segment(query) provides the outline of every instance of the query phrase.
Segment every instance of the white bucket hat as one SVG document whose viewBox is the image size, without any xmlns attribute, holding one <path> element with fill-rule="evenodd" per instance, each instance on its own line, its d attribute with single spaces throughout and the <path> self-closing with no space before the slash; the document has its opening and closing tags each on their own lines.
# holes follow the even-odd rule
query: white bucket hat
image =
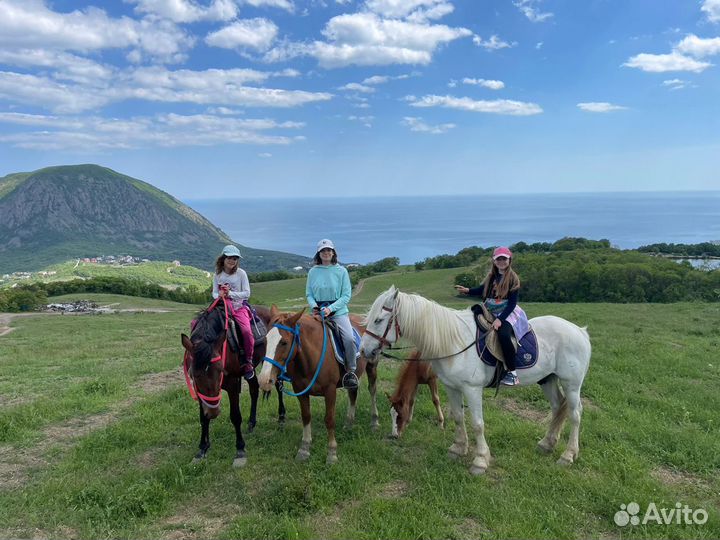
<svg viewBox="0 0 720 540">
<path fill-rule="evenodd" d="M 328 239 L 323 239 L 318 242 L 316 252 L 320 252 L 322 249 L 327 248 L 333 249 L 335 252 L 335 247 L 332 241 Z"/>
</svg>

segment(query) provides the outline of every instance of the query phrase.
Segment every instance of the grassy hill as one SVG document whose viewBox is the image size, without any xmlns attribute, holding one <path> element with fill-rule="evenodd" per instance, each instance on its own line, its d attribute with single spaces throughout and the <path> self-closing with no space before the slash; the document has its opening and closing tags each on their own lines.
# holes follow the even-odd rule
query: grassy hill
<svg viewBox="0 0 720 540">
<path fill-rule="evenodd" d="M 231 469 L 234 438 L 224 397 L 222 415 L 211 424 L 212 448 L 206 463 L 191 464 L 199 436 L 196 404 L 189 398 L 178 368 L 182 353 L 179 338 L 193 312 L 181 304 L 172 313 L 124 313 L 96 316 L 28 316 L 8 322 L 15 330 L 0 337 L 3 376 L 0 380 L 0 444 L 5 451 L 0 473 L 0 537 L 117 538 L 434 538 L 720 538 L 720 440 L 716 434 L 720 416 L 720 367 L 713 356 L 720 338 L 718 305 L 701 303 L 657 304 L 534 304 L 524 304 L 530 315 L 555 314 L 588 326 L 594 352 L 583 393 L 584 409 L 579 462 L 567 469 L 555 465 L 559 452 L 547 457 L 534 451 L 548 407 L 539 387 L 485 393 L 486 436 L 495 460 L 484 477 L 468 475 L 469 459 L 452 462 L 445 453 L 453 438 L 452 420 L 444 432 L 436 427 L 427 389 L 420 389 L 412 422 L 400 441 L 390 440 L 388 407 L 380 400 L 382 430 L 371 432 L 367 389 L 362 381 L 355 428 L 342 428 L 348 398 L 338 395 L 338 465 L 326 466 L 322 400 L 313 399 L 313 452 L 308 464 L 296 464 L 293 459 L 302 434 L 298 400 L 287 399 L 288 421 L 283 430 L 277 426 L 275 397 L 259 407 L 257 429 L 246 437 L 249 460 L 245 469 Z M 677 503 L 709 512 L 705 525 L 615 525 L 613 515 L 630 502 L 673 509 Z M 359 308 L 392 282 L 425 295 L 445 295 L 451 269 L 433 274 L 404 272 L 369 279 L 354 302 Z M 386 361 L 380 363 L 380 393 L 392 390 L 399 363 Z M 259 284 L 268 301 L 283 303 L 298 291 Z M 156 301 L 118 297 L 96 298 L 125 307 L 152 307 Z M 248 414 L 248 392 L 242 392 L 242 411 Z"/>
<path fill-rule="evenodd" d="M 69 259 L 107 255 L 130 255 L 153 260 L 179 260 L 185 264 L 210 269 L 222 246 L 232 242 L 228 236 L 202 216 L 170 195 L 145 182 L 97 165 L 50 167 L 29 173 L 17 173 L 0 178 L 0 273 L 35 270 Z M 251 271 L 286 269 L 306 263 L 306 257 L 242 246 L 245 267 Z"/>
</svg>

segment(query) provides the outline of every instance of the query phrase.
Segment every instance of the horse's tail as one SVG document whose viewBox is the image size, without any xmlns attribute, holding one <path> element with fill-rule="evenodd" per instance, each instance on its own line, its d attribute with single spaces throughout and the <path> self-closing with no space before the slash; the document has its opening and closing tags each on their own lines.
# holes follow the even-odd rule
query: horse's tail
<svg viewBox="0 0 720 540">
<path fill-rule="evenodd" d="M 560 405 L 556 413 L 552 415 L 549 431 L 547 432 L 559 432 L 567 418 L 569 413 L 569 408 L 567 399 L 559 382 L 559 378 L 553 375 L 553 379 L 548 384 L 555 385 L 556 390 L 561 397 Z"/>
</svg>

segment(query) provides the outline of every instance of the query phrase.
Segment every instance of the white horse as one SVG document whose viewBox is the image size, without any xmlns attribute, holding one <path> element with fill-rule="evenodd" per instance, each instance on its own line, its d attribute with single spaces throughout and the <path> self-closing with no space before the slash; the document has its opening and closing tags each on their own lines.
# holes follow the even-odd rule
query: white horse
<svg viewBox="0 0 720 540">
<path fill-rule="evenodd" d="M 469 309 L 459 311 L 446 308 L 419 295 L 402 293 L 393 286 L 375 300 L 366 317 L 367 330 L 362 338 L 360 352 L 367 358 L 376 358 L 384 346 L 393 344 L 401 335 L 416 346 L 422 358 L 432 360 L 432 368 L 446 387 L 453 418 L 456 424 L 455 439 L 449 450 L 449 456 L 454 459 L 468 454 L 468 438 L 464 423 L 463 396 L 471 413 L 472 423 L 476 436 L 476 454 L 470 469 L 471 474 L 483 474 L 490 463 L 491 455 L 485 439 L 482 405 L 483 389 L 491 380 L 496 369 L 481 362 L 474 345 L 463 351 L 476 338 L 476 325 Z M 538 361 L 532 368 L 518 370 L 521 385 L 540 384 L 551 405 L 552 417 L 547 433 L 538 443 L 538 448 L 545 453 L 553 452 L 565 420 L 569 415 L 571 428 L 568 444 L 557 464 L 569 465 L 577 459 L 579 452 L 579 432 L 582 409 L 580 390 L 590 362 L 591 346 L 587 331 L 564 319 L 553 316 L 541 316 L 529 321 L 538 339 Z"/>
</svg>

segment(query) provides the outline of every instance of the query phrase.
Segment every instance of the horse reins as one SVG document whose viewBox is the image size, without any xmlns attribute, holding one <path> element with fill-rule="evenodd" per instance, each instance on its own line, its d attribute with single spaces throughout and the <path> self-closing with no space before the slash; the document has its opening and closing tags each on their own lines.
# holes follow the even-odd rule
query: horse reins
<svg viewBox="0 0 720 540">
<path fill-rule="evenodd" d="M 365 333 L 377 340 L 381 345 L 381 350 L 380 354 L 385 357 L 403 361 L 430 361 L 448 359 L 463 353 L 472 347 L 476 343 L 473 341 L 465 348 L 455 353 L 445 356 L 434 358 L 425 358 L 405 359 L 382 351 L 382 347 L 386 345 L 392 349 L 392 343 L 387 338 L 390 328 L 394 325 L 397 337 L 402 337 L 395 308 L 395 303 L 391 309 L 384 305 L 383 304 L 382 309 L 391 313 L 391 319 L 388 323 L 382 337 L 366 329 Z"/>
<path fill-rule="evenodd" d="M 190 376 L 188 367 L 189 353 L 185 351 L 183 366 L 184 375 L 192 398 L 197 401 L 198 399 L 206 406 L 210 408 L 218 408 L 222 397 L 222 386 L 224 379 L 225 368 L 227 353 L 229 319 L 227 301 L 225 297 L 220 297 L 212 303 L 206 312 L 211 312 L 222 298 L 225 312 L 225 337 L 221 354 L 210 359 L 210 364 L 222 361 L 221 369 L 219 389 L 217 396 L 207 396 L 198 391 L 194 379 Z"/>
</svg>

